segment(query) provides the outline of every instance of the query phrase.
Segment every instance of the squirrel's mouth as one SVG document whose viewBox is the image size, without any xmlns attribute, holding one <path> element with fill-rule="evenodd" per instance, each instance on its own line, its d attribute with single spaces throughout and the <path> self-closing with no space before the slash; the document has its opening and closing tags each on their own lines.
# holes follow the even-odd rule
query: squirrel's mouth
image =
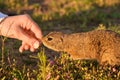
<svg viewBox="0 0 120 80">
<path fill-rule="evenodd" d="M 46 37 L 43 37 L 41 40 L 42 44 L 46 47 L 52 50 L 57 51 L 59 51 L 53 47 L 55 46 L 51 46 L 46 39 Z"/>
<path fill-rule="evenodd" d="M 59 50 L 49 45 L 44 42 L 43 41 L 43 45 L 48 48 L 55 51 L 59 52 Z"/>
</svg>

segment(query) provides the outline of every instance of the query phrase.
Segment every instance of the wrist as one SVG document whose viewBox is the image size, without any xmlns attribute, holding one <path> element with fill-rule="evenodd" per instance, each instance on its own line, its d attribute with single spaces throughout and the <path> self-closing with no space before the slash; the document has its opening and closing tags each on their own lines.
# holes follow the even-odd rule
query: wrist
<svg viewBox="0 0 120 80">
<path fill-rule="evenodd" d="M 1 30 L 2 28 L 2 24 L 1 23 L 9 16 L 0 12 L 0 35 L 2 35 Z"/>
</svg>

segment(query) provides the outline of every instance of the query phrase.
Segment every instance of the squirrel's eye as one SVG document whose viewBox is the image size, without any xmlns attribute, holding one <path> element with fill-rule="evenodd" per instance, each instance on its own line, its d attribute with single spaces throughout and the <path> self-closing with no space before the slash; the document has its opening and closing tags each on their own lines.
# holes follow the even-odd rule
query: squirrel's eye
<svg viewBox="0 0 120 80">
<path fill-rule="evenodd" d="M 49 42 L 50 41 L 53 39 L 50 37 L 47 38 Z"/>
</svg>

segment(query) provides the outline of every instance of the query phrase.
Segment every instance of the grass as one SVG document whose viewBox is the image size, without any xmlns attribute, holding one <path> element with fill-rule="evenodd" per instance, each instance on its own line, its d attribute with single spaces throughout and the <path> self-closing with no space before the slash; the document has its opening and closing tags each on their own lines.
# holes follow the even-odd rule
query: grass
<svg viewBox="0 0 120 80">
<path fill-rule="evenodd" d="M 59 0 L 55 0 L 49 1 L 51 0 L 46 0 L 42 3 L 41 1 L 40 5 L 37 1 L 27 0 L 22 1 L 20 0 L 9 0 L 3 1 L 5 0 L 0 0 L 0 10 L 6 13 L 11 15 L 16 14 L 28 13 L 34 20 L 39 25 L 43 32 L 43 34 L 47 34 L 51 31 L 59 31 L 71 33 L 74 32 L 89 31 L 95 29 L 106 29 L 116 31 L 114 32 L 120 33 L 120 11 L 119 9 L 120 5 L 120 1 L 118 0 Z M 58 57 L 56 52 L 52 52 L 52 50 L 44 49 L 37 49 L 39 50 L 33 53 L 32 53 L 28 51 L 24 52 L 24 54 L 19 54 L 18 49 L 20 45 L 20 41 L 11 39 L 0 39 L 4 41 L 2 41 L 0 58 L 2 62 L 0 64 L 0 79 L 3 80 L 119 80 L 120 78 L 120 66 L 112 66 L 108 65 L 104 66 L 98 65 L 100 64 L 95 61 L 90 61 L 92 60 L 85 61 L 73 60 L 65 53 L 61 53 L 59 57 Z"/>
<path fill-rule="evenodd" d="M 0 69 L 2 73 L 1 79 L 6 80 L 6 79 L 11 80 L 15 79 L 18 80 L 81 80 L 113 80 L 119 80 L 120 78 L 120 66 L 111 66 L 107 65 L 105 66 L 101 66 L 95 61 L 82 61 L 78 60 L 74 61 L 71 59 L 70 59 L 68 55 L 64 53 L 58 59 L 46 61 L 47 60 L 45 54 L 44 56 L 44 52 L 40 52 L 39 54 L 38 52 L 38 58 L 39 60 L 37 66 L 39 68 L 30 70 L 30 69 L 24 66 L 20 68 L 21 69 L 15 68 L 18 66 L 12 65 L 14 66 L 5 66 Z"/>
</svg>

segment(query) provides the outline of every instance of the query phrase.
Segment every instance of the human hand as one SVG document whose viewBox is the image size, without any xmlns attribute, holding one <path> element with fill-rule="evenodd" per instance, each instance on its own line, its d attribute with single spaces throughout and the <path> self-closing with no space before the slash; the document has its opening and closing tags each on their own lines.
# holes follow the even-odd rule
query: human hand
<svg viewBox="0 0 120 80">
<path fill-rule="evenodd" d="M 29 50 L 33 52 L 34 50 L 38 48 L 41 42 L 40 42 L 42 37 L 42 33 L 38 25 L 31 19 L 29 15 L 25 14 L 24 15 L 10 16 L 7 17 L 0 25 L 0 35 L 5 36 L 11 38 L 15 38 L 22 41 L 22 45 L 20 46 L 19 51 L 22 52 L 25 50 Z"/>
</svg>

